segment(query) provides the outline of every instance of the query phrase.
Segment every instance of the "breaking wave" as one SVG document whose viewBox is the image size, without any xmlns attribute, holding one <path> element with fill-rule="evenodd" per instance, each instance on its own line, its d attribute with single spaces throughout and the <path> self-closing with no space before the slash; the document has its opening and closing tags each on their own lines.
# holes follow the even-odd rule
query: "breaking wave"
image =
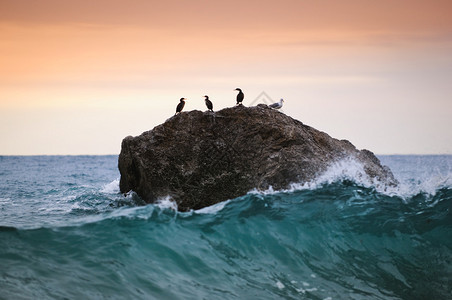
<svg viewBox="0 0 452 300">
<path fill-rule="evenodd" d="M 379 159 L 390 167 L 401 184 L 392 191 L 382 190 L 363 179 L 360 167 L 352 162 L 342 162 L 330 168 L 314 182 L 282 191 L 253 192 L 197 211 L 177 212 L 168 198 L 154 205 L 144 205 L 133 193 L 125 197 L 119 193 L 115 157 L 88 157 L 40 159 L 38 163 L 52 171 L 43 179 L 12 172 L 2 183 L 0 234 L 0 289 L 5 299 L 40 298 L 47 299 L 74 298 L 95 299 L 102 298 L 213 299 L 450 299 L 452 292 L 452 220 L 450 212 L 452 205 L 452 189 L 450 183 L 451 157 L 412 157 L 386 156 Z M 37 162 L 30 158 L 22 169 L 29 172 Z M 52 175 L 63 160 L 66 167 L 57 177 Z M 2 165 L 8 170 L 18 170 L 16 162 Z M 77 167 L 81 164 L 97 166 L 86 172 Z"/>
</svg>

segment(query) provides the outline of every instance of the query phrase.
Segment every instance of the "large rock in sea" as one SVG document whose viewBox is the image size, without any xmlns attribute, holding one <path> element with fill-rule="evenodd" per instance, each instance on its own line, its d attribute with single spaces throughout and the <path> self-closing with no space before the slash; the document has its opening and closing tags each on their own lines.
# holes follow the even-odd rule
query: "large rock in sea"
<svg viewBox="0 0 452 300">
<path fill-rule="evenodd" d="M 243 195 L 254 189 L 265 190 L 271 187 L 278 189 L 288 188 L 292 183 L 305 183 L 313 180 L 333 164 L 344 159 L 351 158 L 361 163 L 366 174 L 370 179 L 392 185 L 397 183 L 390 170 L 382 165 L 372 152 L 366 150 L 358 151 L 348 140 L 338 140 L 282 113 L 261 104 L 254 107 L 238 106 L 224 109 L 215 113 L 196 111 L 184 112 L 172 117 L 162 124 L 136 137 L 128 136 L 123 140 L 118 164 L 121 176 L 120 181 L 120 189 L 123 194 L 133 190 L 146 202 L 151 203 L 168 196 L 177 203 L 178 209 L 182 211 L 201 208 Z"/>
</svg>

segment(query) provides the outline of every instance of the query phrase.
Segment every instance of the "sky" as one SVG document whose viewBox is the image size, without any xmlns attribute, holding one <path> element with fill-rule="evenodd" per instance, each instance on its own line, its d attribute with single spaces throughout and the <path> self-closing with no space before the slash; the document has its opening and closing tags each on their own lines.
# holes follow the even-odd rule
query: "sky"
<svg viewBox="0 0 452 300">
<path fill-rule="evenodd" d="M 202 97 L 208 94 L 217 110 L 235 105 L 235 88 L 241 87 L 245 94 L 244 106 L 284 99 L 284 113 L 335 138 L 349 140 L 359 149 L 368 149 L 377 154 L 452 154 L 452 0 L 337 0 L 223 1 L 193 0 L 189 1 L 115 0 L 0 0 L 0 155 L 40 155 L 119 154 L 122 139 L 129 135 L 136 136 L 170 119 L 181 97 L 188 98 L 184 111 L 207 110 Z M 270 99 L 258 98 L 263 91 Z"/>
</svg>

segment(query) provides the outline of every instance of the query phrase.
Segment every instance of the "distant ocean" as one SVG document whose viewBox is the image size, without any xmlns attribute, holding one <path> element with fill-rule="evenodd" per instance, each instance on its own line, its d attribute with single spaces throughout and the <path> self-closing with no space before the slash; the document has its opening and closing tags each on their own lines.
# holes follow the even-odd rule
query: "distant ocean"
<svg viewBox="0 0 452 300">
<path fill-rule="evenodd" d="M 251 192 L 244 196 L 197 211 L 178 213 L 166 201 L 153 205 L 144 205 L 134 194 L 126 197 L 119 194 L 119 175 L 116 156 L 0 156 L 0 299 L 322 299 L 452 299 L 452 156 L 379 156 L 382 163 L 390 167 L 401 184 L 395 189 L 366 182 L 361 175 L 360 168 L 350 161 L 335 165 L 313 182 L 282 191 Z"/>
</svg>

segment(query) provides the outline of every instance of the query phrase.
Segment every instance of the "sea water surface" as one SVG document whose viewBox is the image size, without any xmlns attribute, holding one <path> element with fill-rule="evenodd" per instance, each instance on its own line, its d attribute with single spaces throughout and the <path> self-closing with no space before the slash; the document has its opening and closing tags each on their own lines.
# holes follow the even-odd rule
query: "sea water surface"
<svg viewBox="0 0 452 300">
<path fill-rule="evenodd" d="M 363 180 L 362 169 L 352 161 L 345 161 L 332 167 L 315 181 L 283 191 L 254 192 L 198 211 L 177 213 L 169 201 L 147 206 L 135 195 L 124 196 L 119 193 L 119 175 L 116 156 L 0 156 L 0 299 L 323 299 L 452 299 L 452 156 L 379 156 L 382 163 L 390 167 L 400 182 L 399 187 L 387 187 Z"/>
</svg>

